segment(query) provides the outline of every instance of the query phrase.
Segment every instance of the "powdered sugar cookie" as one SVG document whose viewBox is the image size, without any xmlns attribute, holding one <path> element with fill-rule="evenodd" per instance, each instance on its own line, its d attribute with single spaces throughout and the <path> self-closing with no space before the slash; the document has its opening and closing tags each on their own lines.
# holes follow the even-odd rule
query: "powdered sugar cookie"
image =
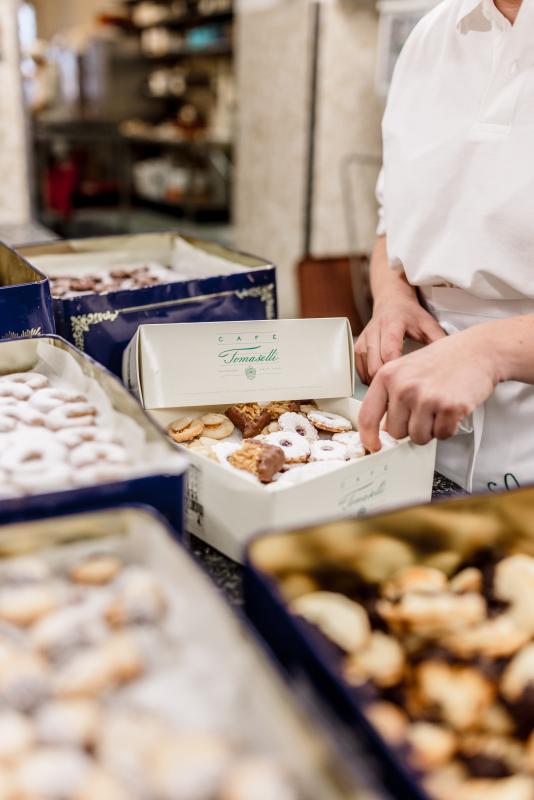
<svg viewBox="0 0 534 800">
<path fill-rule="evenodd" d="M 278 423 L 282 431 L 292 431 L 297 433 L 311 441 L 317 440 L 318 436 L 317 430 L 309 420 L 303 414 L 291 412 L 287 412 L 279 417 Z"/>
<path fill-rule="evenodd" d="M 84 402 L 86 399 L 84 395 L 72 390 L 66 390 L 54 387 L 43 388 L 36 392 L 30 400 L 30 405 L 45 414 L 67 403 L 77 403 Z"/>
<path fill-rule="evenodd" d="M 347 446 L 339 442 L 331 440 L 323 440 L 312 443 L 311 448 L 311 461 L 343 461 L 347 460 Z"/>
<path fill-rule="evenodd" d="M 270 434 L 265 437 L 264 441 L 268 444 L 276 446 L 282 449 L 287 463 L 304 463 L 310 458 L 310 444 L 303 436 L 293 431 L 281 431 L 279 432 Z"/>
<path fill-rule="evenodd" d="M 347 458 L 352 459 L 356 459 L 364 457 L 366 455 L 366 451 L 361 441 L 359 432 L 355 431 L 348 431 L 344 432 L 336 433 L 331 437 L 333 441 L 338 442 L 346 446 L 347 452 Z"/>
<path fill-rule="evenodd" d="M 55 431 L 70 427 L 82 427 L 94 425 L 97 409 L 91 404 L 87 402 L 71 402 L 54 409 L 46 417 L 46 426 Z"/>
<path fill-rule="evenodd" d="M 14 373 L 0 377 L 0 382 L 12 382 L 24 384 L 35 390 L 41 389 L 47 387 L 49 382 L 47 376 L 34 372 L 29 372 Z"/>
<path fill-rule="evenodd" d="M 308 418 L 317 429 L 333 433 L 347 431 L 351 431 L 353 427 L 351 422 L 347 419 L 339 415 L 327 411 L 313 410 L 308 413 Z"/>
<path fill-rule="evenodd" d="M 0 396 L 12 397 L 20 401 L 28 400 L 33 395 L 33 390 L 28 386 L 22 383 L 15 382 L 8 379 L 0 382 Z"/>
</svg>

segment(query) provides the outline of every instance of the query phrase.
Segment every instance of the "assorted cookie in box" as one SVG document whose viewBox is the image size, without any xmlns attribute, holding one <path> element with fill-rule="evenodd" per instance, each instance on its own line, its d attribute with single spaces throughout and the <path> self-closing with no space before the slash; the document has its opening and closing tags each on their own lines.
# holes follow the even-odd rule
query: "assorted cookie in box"
<svg viewBox="0 0 534 800">
<path fill-rule="evenodd" d="M 188 478 L 187 529 L 236 560 L 241 560 L 246 539 L 261 529 L 305 523 L 318 518 L 346 515 L 431 499 L 436 443 L 420 448 L 408 440 L 395 442 L 383 432 L 381 452 L 366 456 L 358 435 L 359 402 L 352 397 L 355 377 L 352 333 L 347 319 L 310 319 L 211 323 L 141 326 L 124 354 L 123 375 L 126 384 L 149 413 L 179 446 L 186 449 L 191 462 Z"/>
<path fill-rule="evenodd" d="M 362 715 L 382 739 L 381 756 L 406 795 L 444 800 L 474 800 L 480 798 L 529 800 L 534 794 L 534 585 L 533 490 L 481 499 L 471 498 L 359 521 L 334 523 L 297 532 L 261 537 L 250 547 L 246 597 L 249 614 L 285 663 L 291 663 L 299 675 L 307 669 L 320 697 L 335 698 L 338 714 L 352 715 L 353 737 L 368 737 Z M 285 619 L 284 637 L 280 636 L 280 620 Z M 270 635 L 270 630 L 277 630 L 277 642 Z"/>
<path fill-rule="evenodd" d="M 355 800 L 357 784 L 321 735 L 309 732 L 302 714 L 248 632 L 235 618 L 159 517 L 147 509 L 125 508 L 0 527 L 0 795 L 7 800 L 38 798 L 73 800 L 247 800 L 261 797 L 265 800 Z"/>
<path fill-rule="evenodd" d="M 276 269 L 264 260 L 236 252 L 212 243 L 180 236 L 176 233 L 158 233 L 64 241 L 20 248 L 24 257 L 48 276 L 51 286 L 57 333 L 120 376 L 123 351 L 140 324 L 150 322 L 196 322 L 206 320 L 272 319 L 277 316 Z"/>
<path fill-rule="evenodd" d="M 227 408 L 224 414 L 210 413 L 198 417 L 184 416 L 172 422 L 168 428 L 168 434 L 174 442 L 184 445 L 190 450 L 215 462 L 254 476 L 263 484 L 293 480 L 297 467 L 299 480 L 315 477 L 321 467 L 335 468 L 368 455 L 352 422 L 341 415 L 319 410 L 315 401 L 278 402 L 237 404 Z M 390 449 L 399 443 L 382 430 L 380 436 L 382 449 Z"/>
</svg>

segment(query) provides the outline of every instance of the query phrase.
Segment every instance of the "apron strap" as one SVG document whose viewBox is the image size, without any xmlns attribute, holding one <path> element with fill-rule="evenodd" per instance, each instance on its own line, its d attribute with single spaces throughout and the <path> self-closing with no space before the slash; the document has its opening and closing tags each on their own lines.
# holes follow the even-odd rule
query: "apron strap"
<svg viewBox="0 0 534 800">
<path fill-rule="evenodd" d="M 473 490 L 473 484 L 477 458 L 480 450 L 484 428 L 485 414 L 485 405 L 483 404 L 475 409 L 472 414 L 473 436 L 473 445 L 472 452 L 466 479 L 466 490 L 471 493 Z"/>
</svg>

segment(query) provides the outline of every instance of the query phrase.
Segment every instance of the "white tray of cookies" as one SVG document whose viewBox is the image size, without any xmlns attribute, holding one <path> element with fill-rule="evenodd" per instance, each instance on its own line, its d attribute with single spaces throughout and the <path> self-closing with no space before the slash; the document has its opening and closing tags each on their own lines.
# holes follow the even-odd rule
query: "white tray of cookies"
<svg viewBox="0 0 534 800">
<path fill-rule="evenodd" d="M 384 434 L 382 451 L 366 456 L 358 438 L 359 402 L 352 398 L 355 372 L 351 329 L 346 319 L 295 320 L 141 326 L 124 354 L 123 373 L 125 381 L 150 414 L 189 455 L 187 530 L 238 561 L 248 538 L 259 530 L 307 523 L 322 518 L 360 514 L 430 500 L 435 460 L 435 442 L 420 448 L 408 440 L 396 443 Z"/>
</svg>

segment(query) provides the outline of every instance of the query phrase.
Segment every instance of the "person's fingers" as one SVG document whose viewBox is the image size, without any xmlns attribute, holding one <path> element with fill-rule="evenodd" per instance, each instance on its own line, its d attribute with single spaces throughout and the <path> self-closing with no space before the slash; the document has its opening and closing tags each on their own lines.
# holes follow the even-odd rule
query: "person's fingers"
<svg viewBox="0 0 534 800">
<path fill-rule="evenodd" d="M 379 374 L 372 383 L 360 409 L 358 423 L 358 427 L 362 443 L 367 450 L 371 452 L 376 452 L 381 449 L 381 445 L 379 435 L 380 424 L 383 417 L 386 412 L 388 404 L 388 393 L 384 382 Z"/>
<path fill-rule="evenodd" d="M 411 439 L 415 444 L 422 445 L 426 444 L 432 440 L 433 435 L 435 415 L 430 405 L 419 405 L 412 409 L 408 425 L 408 433 Z"/>
<path fill-rule="evenodd" d="M 356 368 L 361 381 L 365 384 L 369 384 L 369 377 L 367 367 L 366 333 L 364 330 L 358 337 L 355 348 L 355 358 Z"/>
<path fill-rule="evenodd" d="M 382 326 L 380 341 L 380 351 L 382 363 L 386 363 L 400 357 L 403 351 L 405 332 L 405 325 L 401 322 L 395 320 Z"/>
<path fill-rule="evenodd" d="M 456 434 L 460 423 L 458 416 L 450 411 L 446 411 L 442 410 L 437 413 L 434 422 L 433 431 L 434 437 L 440 440 L 448 439 Z"/>
<path fill-rule="evenodd" d="M 402 439 L 408 436 L 408 428 L 410 417 L 410 411 L 409 407 L 401 402 L 396 402 L 390 397 L 386 420 L 385 429 L 394 439 Z"/>
<path fill-rule="evenodd" d="M 447 336 L 447 334 L 434 318 L 429 314 L 425 314 L 424 318 L 421 322 L 421 331 L 423 335 L 425 343 L 429 344 Z"/>
<path fill-rule="evenodd" d="M 369 382 L 372 382 L 376 374 L 383 365 L 381 357 L 381 349 L 380 345 L 381 337 L 381 332 L 379 327 L 376 325 L 370 328 L 367 334 L 367 369 L 369 378 Z"/>
</svg>

